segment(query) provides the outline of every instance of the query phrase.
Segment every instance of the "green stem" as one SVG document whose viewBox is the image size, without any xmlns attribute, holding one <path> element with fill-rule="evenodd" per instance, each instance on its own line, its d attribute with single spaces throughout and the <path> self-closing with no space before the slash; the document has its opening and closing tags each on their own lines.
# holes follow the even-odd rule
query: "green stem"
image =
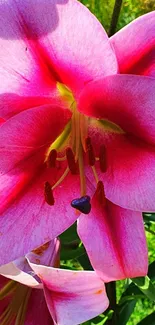
<svg viewBox="0 0 155 325">
<path fill-rule="evenodd" d="M 109 32 L 109 37 L 113 35 L 115 33 L 117 25 L 120 12 L 122 3 L 123 0 L 115 0 L 115 3 L 112 16 L 110 27 Z"/>
<path fill-rule="evenodd" d="M 106 286 L 107 295 L 109 299 L 109 306 L 108 310 L 112 309 L 114 312 L 112 318 L 106 321 L 108 322 L 104 323 L 107 325 L 117 325 L 117 320 L 116 309 L 117 305 L 116 300 L 116 283 L 114 280 L 113 282 L 107 283 Z"/>
</svg>

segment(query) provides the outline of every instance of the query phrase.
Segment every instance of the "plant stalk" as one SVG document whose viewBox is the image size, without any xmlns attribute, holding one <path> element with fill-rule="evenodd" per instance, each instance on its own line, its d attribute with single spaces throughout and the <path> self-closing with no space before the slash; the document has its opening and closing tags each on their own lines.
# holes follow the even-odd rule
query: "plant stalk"
<svg viewBox="0 0 155 325">
<path fill-rule="evenodd" d="M 120 12 L 123 0 L 115 0 L 115 3 L 112 16 L 110 27 L 109 32 L 109 37 L 111 36 L 115 33 L 117 25 Z"/>
<path fill-rule="evenodd" d="M 107 283 L 106 286 L 107 295 L 109 299 L 109 306 L 108 310 L 112 310 L 111 309 L 114 311 L 113 315 L 111 319 L 107 320 L 105 324 L 108 325 L 118 325 L 117 322 L 117 318 L 116 309 L 117 305 L 116 298 L 116 283 L 114 280 L 113 282 Z"/>
</svg>

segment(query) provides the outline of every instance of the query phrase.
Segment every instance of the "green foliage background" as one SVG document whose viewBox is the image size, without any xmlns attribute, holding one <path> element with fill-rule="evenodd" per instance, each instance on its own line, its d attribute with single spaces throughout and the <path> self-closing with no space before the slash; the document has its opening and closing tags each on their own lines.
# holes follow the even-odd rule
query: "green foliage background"
<svg viewBox="0 0 155 325">
<path fill-rule="evenodd" d="M 133 20 L 139 16 L 151 11 L 155 10 L 155 0 L 124 0 L 123 2 L 119 19 L 117 29 L 119 29 L 126 25 Z M 104 27 L 108 32 L 110 24 L 110 23 L 114 5 L 115 1 L 116 0 L 81 0 L 81 2 L 89 8 L 95 15 L 100 21 Z"/>
<path fill-rule="evenodd" d="M 116 289 L 117 291 L 117 301 L 119 309 L 120 316 L 119 321 L 116 325 L 155 325 L 155 306 L 154 302 L 146 297 L 133 283 L 129 283 L 130 280 L 126 280 L 122 281 L 118 281 Z M 151 11 L 155 10 L 155 0 L 124 0 L 122 6 L 117 26 L 117 30 L 121 29 L 124 26 L 139 16 Z M 87 6 L 90 10 L 100 21 L 108 33 L 109 29 L 114 6 L 115 0 L 81 0 L 82 3 Z M 83 265 L 84 269 L 90 269 L 89 261 L 86 261 L 87 257 L 83 254 L 83 247 L 78 247 L 78 249 L 75 256 L 75 250 L 70 257 L 65 258 L 67 249 L 65 253 L 65 238 L 62 234 L 62 241 L 64 244 L 64 252 L 62 249 L 62 260 L 64 257 L 63 267 L 75 268 L 81 269 Z M 149 254 L 149 263 L 152 263 L 155 259 L 155 214 L 153 215 L 146 215 L 144 219 L 145 223 L 147 239 Z M 86 322 L 85 325 L 101 324 L 110 324 L 110 322 L 106 321 L 106 317 L 103 315 L 100 316 L 91 321 Z M 155 284 L 155 262 L 151 265 L 149 274 L 153 283 Z M 121 304 L 121 299 L 125 296 L 125 299 L 127 299 L 125 295 L 128 291 L 129 299 L 126 304 Z M 107 313 L 109 318 L 110 312 Z M 128 317 L 130 313 L 132 316 Z M 152 315 L 147 317 L 150 313 Z"/>
</svg>

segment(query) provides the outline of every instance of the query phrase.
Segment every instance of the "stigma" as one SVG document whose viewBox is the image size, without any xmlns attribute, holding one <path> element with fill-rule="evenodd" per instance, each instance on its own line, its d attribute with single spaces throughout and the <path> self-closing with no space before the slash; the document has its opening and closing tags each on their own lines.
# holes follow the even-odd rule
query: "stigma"
<svg viewBox="0 0 155 325">
<path fill-rule="evenodd" d="M 85 214 L 89 214 L 91 210 L 91 207 L 90 198 L 87 194 L 86 196 L 83 196 L 83 197 L 72 200 L 71 205 L 72 207 Z"/>
</svg>

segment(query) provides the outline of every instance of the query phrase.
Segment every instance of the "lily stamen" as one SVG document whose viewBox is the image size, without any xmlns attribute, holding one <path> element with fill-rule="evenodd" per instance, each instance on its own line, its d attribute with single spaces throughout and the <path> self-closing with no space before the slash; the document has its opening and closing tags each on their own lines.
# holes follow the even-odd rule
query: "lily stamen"
<svg viewBox="0 0 155 325">
<path fill-rule="evenodd" d="M 85 141 L 86 145 L 86 149 L 88 153 L 88 158 L 89 164 L 90 166 L 94 166 L 95 164 L 95 159 L 96 161 L 95 157 L 93 147 L 91 143 L 91 141 L 90 137 L 87 137 Z"/>
<path fill-rule="evenodd" d="M 105 173 L 107 170 L 107 164 L 106 151 L 106 147 L 103 145 L 100 146 L 99 157 L 99 163 L 101 172 Z"/>
<path fill-rule="evenodd" d="M 53 206 L 54 204 L 54 198 L 52 188 L 49 182 L 47 180 L 44 185 L 44 194 L 45 200 L 49 205 Z"/>
<path fill-rule="evenodd" d="M 100 204 L 105 206 L 106 204 L 106 199 L 105 195 L 104 186 L 102 182 L 103 181 L 99 181 L 97 184 L 97 188 L 94 196 L 95 196 L 97 200 L 99 203 Z"/>
<path fill-rule="evenodd" d="M 47 167 L 50 168 L 55 168 L 56 166 L 57 151 L 54 149 L 52 149 L 49 154 L 47 161 Z"/>
<path fill-rule="evenodd" d="M 68 147 L 66 150 L 66 156 L 68 164 L 68 166 L 70 170 L 71 173 L 73 174 L 77 174 L 77 164 L 76 164 L 74 155 L 72 149 Z"/>
</svg>

